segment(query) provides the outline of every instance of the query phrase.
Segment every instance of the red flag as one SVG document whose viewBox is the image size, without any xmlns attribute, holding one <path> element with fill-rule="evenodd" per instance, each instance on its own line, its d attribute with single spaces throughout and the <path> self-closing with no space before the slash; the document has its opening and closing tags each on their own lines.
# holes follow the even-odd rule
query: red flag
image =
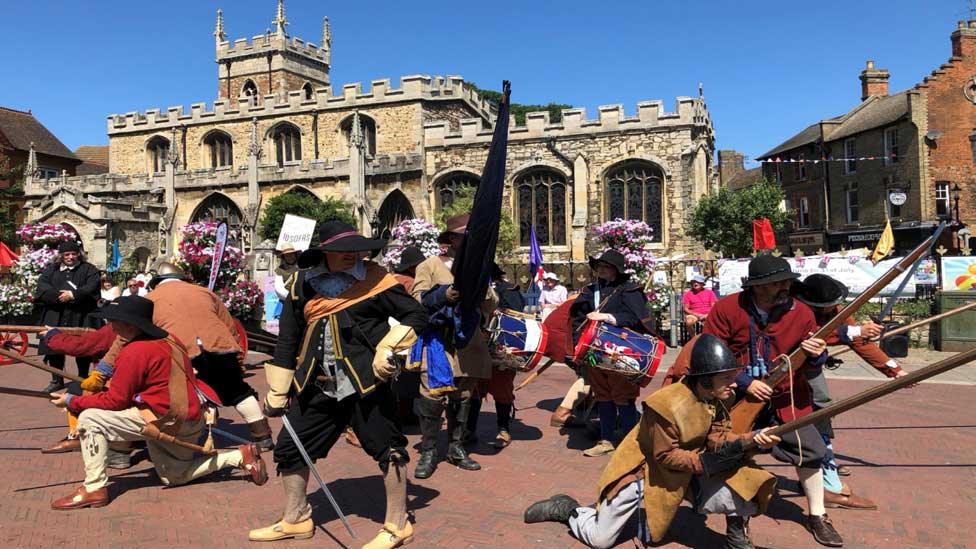
<svg viewBox="0 0 976 549">
<path fill-rule="evenodd" d="M 753 220 L 753 239 L 754 243 L 753 248 L 759 250 L 772 249 L 776 247 L 774 232 L 769 220 L 765 218 Z"/>
</svg>

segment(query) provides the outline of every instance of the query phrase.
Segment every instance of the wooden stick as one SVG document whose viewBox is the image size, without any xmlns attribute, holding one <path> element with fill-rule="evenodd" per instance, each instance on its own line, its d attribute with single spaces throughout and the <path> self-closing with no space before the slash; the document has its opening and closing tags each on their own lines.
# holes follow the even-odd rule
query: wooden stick
<svg viewBox="0 0 976 549">
<path fill-rule="evenodd" d="M 976 308 L 976 301 L 967 304 L 933 316 L 932 317 L 920 320 L 885 333 L 881 336 L 881 340 L 885 339 L 889 337 L 907 332 L 915 328 L 941 320 L 971 309 Z M 830 358 L 853 350 L 850 346 L 845 346 L 830 352 Z"/>
<path fill-rule="evenodd" d="M 0 332 L 13 332 L 34 333 L 38 333 L 46 331 L 50 328 L 44 326 L 26 325 L 0 325 Z M 91 328 L 71 327 L 50 327 L 55 328 L 67 334 L 74 335 L 79 335 L 88 332 L 95 331 Z"/>
<path fill-rule="evenodd" d="M 73 375 L 48 365 L 33 357 L 29 357 L 4 349 L 0 346 L 0 356 L 6 357 L 44 371 L 73 381 L 82 382 L 85 378 Z"/>
<path fill-rule="evenodd" d="M 916 384 L 923 380 L 933 377 L 952 369 L 967 364 L 976 360 L 976 348 L 957 354 L 931 365 L 912 372 L 904 376 L 887 381 L 790 422 L 768 429 L 767 434 L 780 436 L 784 434 L 818 422 L 826 418 L 830 418 L 858 407 L 903 388 Z M 752 440 L 745 442 L 746 446 L 753 446 Z"/>
<path fill-rule="evenodd" d="M 852 315 L 892 281 L 911 267 L 917 259 L 926 253 L 934 242 L 934 236 L 930 236 L 908 255 L 891 268 L 814 334 L 813 338 L 824 339 L 831 334 Z M 749 394 L 734 405 L 730 413 L 735 433 L 745 433 L 751 431 L 756 417 L 766 407 L 767 403 Z M 762 381 L 774 388 L 805 363 L 807 356 L 801 346 L 784 358 L 778 358 L 771 366 L 768 373 Z"/>
<path fill-rule="evenodd" d="M 518 391 L 526 386 L 531 383 L 556 362 L 556 361 L 550 359 L 548 363 L 540 367 L 534 372 L 529 375 L 521 384 L 514 389 L 514 391 Z"/>
<path fill-rule="evenodd" d="M 48 392 L 24 389 L 0 386 L 0 394 L 8 394 L 20 396 L 24 396 L 38 398 L 43 398 L 49 400 L 53 399 Z"/>
</svg>

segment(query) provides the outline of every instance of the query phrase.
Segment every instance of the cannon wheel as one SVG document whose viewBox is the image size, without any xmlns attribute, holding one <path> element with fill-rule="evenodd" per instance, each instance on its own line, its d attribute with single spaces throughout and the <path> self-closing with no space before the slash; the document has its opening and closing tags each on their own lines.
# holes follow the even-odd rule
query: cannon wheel
<svg viewBox="0 0 976 549">
<path fill-rule="evenodd" d="M 7 350 L 15 352 L 21 355 L 25 355 L 28 348 L 28 335 L 24 332 L 16 332 L 0 331 L 0 346 Z M 9 365 L 18 362 L 13 359 L 5 357 L 0 357 L 0 365 Z"/>
</svg>

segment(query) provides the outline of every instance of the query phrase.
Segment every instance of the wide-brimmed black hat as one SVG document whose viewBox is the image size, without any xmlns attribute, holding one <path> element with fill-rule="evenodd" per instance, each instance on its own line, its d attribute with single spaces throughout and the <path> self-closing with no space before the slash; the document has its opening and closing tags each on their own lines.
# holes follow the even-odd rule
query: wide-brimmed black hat
<svg viewBox="0 0 976 549">
<path fill-rule="evenodd" d="M 794 284 L 793 293 L 798 300 L 812 307 L 823 308 L 830 307 L 840 304 L 848 297 L 849 289 L 845 284 L 827 275 L 817 273 L 810 275 L 804 280 Z"/>
<path fill-rule="evenodd" d="M 415 246 L 408 246 L 402 250 L 399 263 L 393 267 L 394 273 L 402 273 L 420 264 L 426 259 L 421 250 Z"/>
<path fill-rule="evenodd" d="M 153 324 L 154 303 L 150 300 L 139 296 L 122 296 L 102 307 L 94 316 L 108 320 L 118 320 L 134 326 L 151 338 L 157 339 L 167 337 L 169 333 Z"/>
<path fill-rule="evenodd" d="M 630 277 L 625 271 L 626 267 L 626 259 L 620 252 L 611 249 L 605 251 L 598 255 L 589 257 L 589 264 L 592 269 L 596 270 L 598 263 L 605 263 L 614 267 L 618 273 L 618 277 Z"/>
<path fill-rule="evenodd" d="M 748 278 L 741 283 L 743 288 L 788 280 L 793 280 L 799 278 L 799 274 L 792 272 L 789 262 L 784 258 L 771 255 L 760 255 L 750 261 L 748 268 Z"/>
<path fill-rule="evenodd" d="M 319 232 L 319 243 L 302 252 L 298 260 L 299 268 L 307 268 L 315 266 L 321 263 L 324 252 L 370 252 L 374 256 L 386 245 L 387 239 L 369 239 L 361 235 L 353 226 L 341 221 L 328 221 L 321 226 Z"/>
<path fill-rule="evenodd" d="M 79 243 L 73 240 L 67 240 L 69 241 L 64 241 L 59 244 L 58 249 L 59 253 L 73 252 L 80 253 L 81 249 Z"/>
</svg>

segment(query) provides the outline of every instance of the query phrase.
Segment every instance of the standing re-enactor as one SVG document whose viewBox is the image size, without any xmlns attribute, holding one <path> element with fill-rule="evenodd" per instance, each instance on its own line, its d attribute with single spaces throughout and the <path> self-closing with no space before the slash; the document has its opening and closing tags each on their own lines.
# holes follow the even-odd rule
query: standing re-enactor
<svg viewBox="0 0 976 549">
<path fill-rule="evenodd" d="M 59 244 L 57 258 L 44 268 L 40 275 L 34 295 L 35 303 L 41 304 L 41 315 L 39 325 L 55 327 L 85 327 L 89 325 L 88 317 L 96 310 L 100 296 L 100 275 L 98 269 L 87 261 L 78 243 L 74 241 L 67 241 Z M 53 367 L 63 371 L 65 366 L 65 356 L 50 349 L 41 341 L 37 353 L 45 356 L 44 361 Z M 91 358 L 79 357 L 75 360 L 79 376 L 84 377 L 88 375 Z M 52 382 L 43 390 L 50 392 L 61 390 L 65 387 L 63 377 L 52 373 Z"/>
<path fill-rule="evenodd" d="M 794 273 L 786 259 L 769 255 L 761 255 L 749 262 L 748 277 L 742 284 L 743 291 L 724 297 L 715 304 L 706 319 L 702 334 L 713 334 L 727 343 L 744 368 L 736 381 L 737 393 L 740 398 L 747 394 L 768 404 L 755 420 L 756 427 L 784 423 L 811 413 L 813 404 L 806 372 L 821 368 L 827 357 L 825 340 L 811 337 L 818 329 L 814 315 L 810 308 L 790 297 L 790 289 L 798 274 Z M 824 503 L 824 482 L 822 464 L 827 454 L 826 446 L 816 427 L 810 425 L 784 435 L 782 442 L 773 448 L 772 455 L 779 461 L 794 465 L 808 504 L 807 528 L 817 542 L 827 546 L 840 547 L 844 543 L 826 514 Z M 801 363 L 793 365 L 793 371 L 775 389 L 762 381 L 778 357 L 791 353 L 801 347 L 808 358 Z"/>
<path fill-rule="evenodd" d="M 597 281 L 585 287 L 574 301 L 570 309 L 573 329 L 574 346 L 582 334 L 584 324 L 589 321 L 603 322 L 622 328 L 627 328 L 640 332 L 647 332 L 643 321 L 649 318 L 646 297 L 641 286 L 630 281 L 630 277 L 626 272 L 625 258 L 620 252 L 610 249 L 597 256 L 589 257 L 589 263 L 597 277 Z M 585 376 L 594 393 L 600 418 L 600 439 L 597 444 L 583 452 L 584 456 L 595 457 L 614 452 L 613 441 L 618 419 L 621 433 L 628 433 L 638 423 L 638 413 L 635 403 L 640 394 L 640 386 L 625 377 L 596 367 L 586 367 Z"/>
<path fill-rule="evenodd" d="M 446 410 L 449 443 L 447 462 L 465 470 L 480 470 L 481 466 L 467 454 L 464 445 L 467 434 L 467 422 L 476 396 L 478 381 L 491 379 L 492 364 L 487 345 L 487 338 L 481 329 L 476 329 L 467 345 L 459 350 L 455 346 L 455 330 L 451 310 L 461 296 L 452 286 L 454 281 L 451 269 L 454 257 L 464 237 L 470 215 L 463 214 L 446 220 L 446 230 L 439 235 L 438 242 L 446 246 L 446 255 L 430 257 L 417 266 L 411 295 L 422 302 L 431 316 L 431 330 L 438 330 L 443 346 L 441 359 L 448 361 L 453 374 L 453 386 L 432 388 L 430 380 L 430 361 L 434 352 L 430 349 L 424 349 L 421 371 L 420 397 L 418 401 L 422 437 L 421 452 L 415 471 L 415 478 L 425 479 L 430 477 L 437 468 L 437 436 Z M 479 310 L 483 319 L 488 319 L 497 305 L 497 295 L 489 288 Z"/>
<path fill-rule="evenodd" d="M 383 470 L 386 493 L 386 518 L 378 536 L 364 547 L 370 549 L 398 547 L 413 540 L 413 530 L 406 513 L 407 440 L 401 432 L 394 396 L 387 380 L 397 370 L 390 360 L 394 352 L 410 348 L 428 318 L 422 308 L 389 273 L 373 262 L 362 260 L 365 252 L 377 253 L 387 241 L 365 238 L 344 222 L 332 221 L 321 226 L 318 245 L 303 252 L 298 260 L 302 269 L 293 278 L 280 320 L 279 338 L 272 361 L 264 365 L 269 387 L 264 406 L 269 416 L 286 415 L 312 460 L 325 458 L 347 426 L 351 425 L 364 450 Z M 307 539 L 313 535 L 312 509 L 306 498 L 309 470 L 289 432 L 281 430 L 273 453 L 286 495 L 285 508 L 280 520 L 268 527 L 250 530 L 250 541 L 272 541 L 289 538 Z M 400 322 L 391 328 L 389 318 Z"/>
<path fill-rule="evenodd" d="M 146 297 L 155 304 L 153 322 L 175 336 L 185 345 L 198 378 L 212 388 L 222 405 L 234 407 L 247 424 L 251 437 L 264 452 L 273 448 L 271 429 L 263 413 L 255 391 L 245 380 L 241 364 L 242 352 L 236 336 L 238 327 L 220 297 L 206 288 L 186 281 L 184 273 L 175 265 L 164 262 L 157 267 L 157 274 L 149 283 L 150 291 Z M 99 364 L 99 369 L 107 371 L 110 378 L 119 343 L 115 344 Z"/>
<path fill-rule="evenodd" d="M 141 297 L 127 295 L 107 305 L 96 315 L 109 321 L 123 343 L 116 360 L 112 382 L 107 391 L 89 395 L 52 394 L 54 404 L 79 415 L 78 428 L 82 442 L 82 455 L 85 466 L 85 483 L 70 495 L 51 501 L 54 510 L 69 510 L 87 507 L 100 507 L 109 504 L 106 469 L 110 442 L 146 440 L 152 463 L 161 481 L 167 486 L 180 485 L 221 469 L 241 468 L 249 473 L 250 480 L 259 485 L 267 482 L 267 473 L 257 445 L 242 445 L 235 450 L 207 456 L 194 457 L 194 451 L 166 440 L 170 438 L 194 444 L 199 438 L 205 423 L 197 390 L 197 382 L 185 347 L 175 338 L 153 323 L 153 302 Z"/>
<path fill-rule="evenodd" d="M 532 505 L 524 513 L 525 523 L 556 521 L 566 523 L 575 537 L 592 548 L 610 548 L 633 521 L 634 513 L 642 507 L 647 521 L 638 520 L 637 533 L 642 542 L 661 541 L 684 498 L 691 500 L 699 514 L 726 514 L 727 529 L 725 547 L 732 549 L 751 549 L 753 545 L 748 535 L 749 517 L 763 513 L 772 495 L 776 479 L 749 460 L 742 443 L 751 439 L 761 447 L 769 448 L 780 440 L 761 431 L 740 435 L 732 433 L 728 409 L 734 399 L 735 378 L 739 367 L 730 349 L 715 336 L 700 337 L 693 347 L 690 370 L 682 382 L 672 384 L 653 393 L 643 403 L 644 412 L 640 424 L 627 435 L 610 460 L 600 477 L 597 508 L 580 507 L 577 501 L 567 495 L 557 495 Z"/>
</svg>

